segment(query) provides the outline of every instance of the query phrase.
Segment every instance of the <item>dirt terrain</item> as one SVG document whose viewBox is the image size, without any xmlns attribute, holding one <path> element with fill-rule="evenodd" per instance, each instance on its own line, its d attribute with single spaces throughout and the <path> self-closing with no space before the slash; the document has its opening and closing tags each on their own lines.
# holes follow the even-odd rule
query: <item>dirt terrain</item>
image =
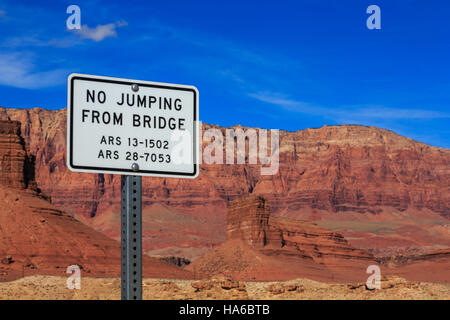
<svg viewBox="0 0 450 320">
<path fill-rule="evenodd" d="M 388 277 L 381 280 L 381 289 L 367 290 L 365 283 L 351 284 L 332 284 L 303 279 L 299 279 L 282 282 L 240 282 L 223 279 L 208 280 L 206 281 L 155 279 L 143 279 L 143 298 L 152 300 L 165 299 L 262 299 L 274 300 L 278 299 L 295 300 L 324 299 L 354 299 L 358 300 L 385 299 L 402 299 L 406 300 L 419 299 L 437 299 L 450 300 L 450 284 L 438 284 L 422 282 L 409 282 L 399 277 Z M 67 278 L 52 276 L 30 276 L 16 281 L 0 283 L 0 299 L 34 299 L 93 300 L 97 299 L 112 300 L 120 300 L 120 279 L 114 278 L 94 278 L 82 277 L 80 290 L 69 290 L 66 286 Z"/>
</svg>

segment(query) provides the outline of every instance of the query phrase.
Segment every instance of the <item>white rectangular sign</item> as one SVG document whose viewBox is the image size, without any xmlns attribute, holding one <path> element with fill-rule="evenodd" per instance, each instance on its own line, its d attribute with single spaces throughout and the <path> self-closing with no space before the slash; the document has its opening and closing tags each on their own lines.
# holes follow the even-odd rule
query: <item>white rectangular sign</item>
<svg viewBox="0 0 450 320">
<path fill-rule="evenodd" d="M 198 90 L 192 86 L 160 83 L 80 74 L 71 74 L 68 79 L 67 163 L 70 170 L 78 172 L 86 172 L 186 178 L 195 178 L 198 174 L 198 135 L 199 129 Z"/>
</svg>

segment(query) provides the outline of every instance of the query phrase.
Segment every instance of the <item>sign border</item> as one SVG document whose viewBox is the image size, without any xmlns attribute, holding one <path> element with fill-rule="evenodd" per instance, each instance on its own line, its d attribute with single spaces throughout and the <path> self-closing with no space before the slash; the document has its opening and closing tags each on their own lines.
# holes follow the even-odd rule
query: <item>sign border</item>
<svg viewBox="0 0 450 320">
<path fill-rule="evenodd" d="M 67 143 L 67 165 L 70 170 L 75 172 L 115 174 L 126 174 L 144 176 L 164 177 L 187 178 L 195 178 L 199 175 L 198 147 L 199 125 L 198 116 L 199 112 L 198 103 L 199 99 L 198 94 L 198 90 L 195 86 L 172 84 L 138 80 L 99 76 L 85 74 L 71 73 L 68 78 L 67 123 L 68 128 Z M 73 88 L 75 80 L 85 80 L 99 82 L 127 85 L 137 84 L 141 87 L 150 87 L 155 88 L 188 91 L 192 92 L 194 97 L 193 138 L 193 152 L 194 158 L 193 171 L 188 173 L 184 172 L 145 170 L 134 171 L 130 169 L 81 166 L 73 164 L 73 111 Z"/>
</svg>

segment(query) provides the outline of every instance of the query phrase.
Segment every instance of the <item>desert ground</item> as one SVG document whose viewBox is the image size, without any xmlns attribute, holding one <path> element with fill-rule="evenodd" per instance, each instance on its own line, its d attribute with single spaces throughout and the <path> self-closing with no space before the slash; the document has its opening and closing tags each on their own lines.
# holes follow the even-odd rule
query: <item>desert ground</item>
<svg viewBox="0 0 450 320">
<path fill-rule="evenodd" d="M 304 279 L 299 279 L 282 282 L 247 282 L 235 281 L 224 278 L 206 280 L 143 279 L 143 300 L 161 300 L 184 299 L 188 300 L 205 299 L 234 299 L 301 300 L 321 299 L 334 300 L 371 300 L 376 299 L 387 300 L 450 300 L 450 283 L 441 284 L 422 282 L 411 282 L 399 277 L 384 277 L 381 282 L 381 289 L 369 290 L 364 283 L 348 284 L 336 284 L 320 282 Z M 120 300 L 120 278 L 94 278 L 82 277 L 81 282 L 81 288 L 69 290 L 66 283 L 67 278 L 54 276 L 32 276 L 9 282 L 0 282 L 0 299 L 37 300 L 43 299 L 72 300 Z"/>
</svg>

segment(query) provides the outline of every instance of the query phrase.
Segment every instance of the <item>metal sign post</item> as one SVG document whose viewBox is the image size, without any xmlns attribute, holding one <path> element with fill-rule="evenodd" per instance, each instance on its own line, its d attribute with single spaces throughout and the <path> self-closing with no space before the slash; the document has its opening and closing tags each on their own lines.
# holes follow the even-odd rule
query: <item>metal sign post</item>
<svg viewBox="0 0 450 320">
<path fill-rule="evenodd" d="M 123 300 L 142 300 L 142 176 L 184 178 L 196 178 L 199 173 L 199 130 L 198 89 L 192 86 L 80 74 L 71 74 L 68 78 L 67 115 L 67 165 L 70 170 L 76 172 L 111 174 L 121 174 L 121 295 Z"/>
<path fill-rule="evenodd" d="M 121 296 L 122 300 L 142 300 L 142 176 L 121 175 L 121 180 L 121 273 Z"/>
</svg>

